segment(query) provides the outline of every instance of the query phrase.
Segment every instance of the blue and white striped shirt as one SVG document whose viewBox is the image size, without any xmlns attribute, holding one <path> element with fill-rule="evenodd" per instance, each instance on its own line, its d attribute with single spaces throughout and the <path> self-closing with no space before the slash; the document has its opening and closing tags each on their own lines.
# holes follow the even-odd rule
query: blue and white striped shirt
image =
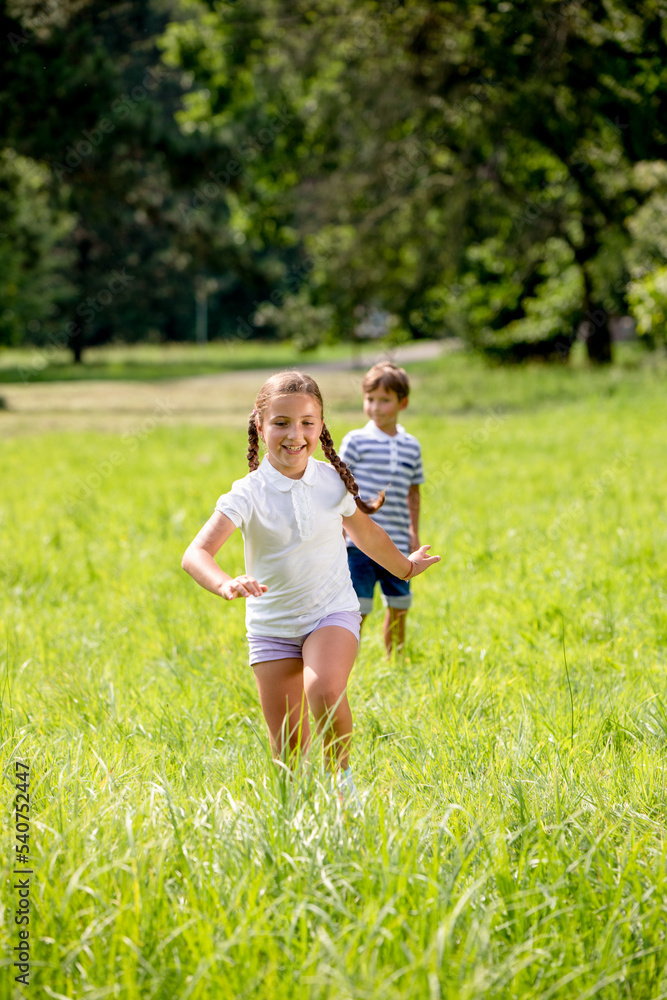
<svg viewBox="0 0 667 1000">
<path fill-rule="evenodd" d="M 371 420 L 365 427 L 349 432 L 343 439 L 339 452 L 341 458 L 351 470 L 363 500 L 373 500 L 380 490 L 386 489 L 385 503 L 372 517 L 387 533 L 400 551 L 409 556 L 411 550 L 409 537 L 410 517 L 407 501 L 410 486 L 424 483 L 420 443 L 398 423 L 397 434 L 392 436 L 379 429 Z M 348 546 L 353 544 L 348 537 Z"/>
</svg>

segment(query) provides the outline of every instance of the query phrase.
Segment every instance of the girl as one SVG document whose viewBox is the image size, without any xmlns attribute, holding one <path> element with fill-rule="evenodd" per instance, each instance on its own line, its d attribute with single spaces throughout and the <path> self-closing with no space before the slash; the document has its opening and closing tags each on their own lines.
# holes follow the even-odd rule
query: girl
<svg viewBox="0 0 667 1000">
<path fill-rule="evenodd" d="M 310 376 L 293 370 L 270 377 L 260 390 L 249 423 L 248 475 L 219 498 L 212 516 L 186 550 L 181 565 L 202 587 L 227 600 L 245 598 L 250 657 L 275 758 L 307 750 L 310 738 L 308 707 L 324 740 L 325 757 L 332 770 L 341 768 L 347 782 L 352 783 L 348 763 L 353 725 L 345 688 L 357 653 L 361 615 L 349 574 L 343 527 L 356 546 L 399 578 L 410 579 L 439 561 L 424 544 L 408 558 L 397 549 L 384 531 L 367 516 L 382 505 L 383 495 L 372 503 L 363 503 L 351 473 L 337 455 L 323 419 L 323 401 L 318 386 Z M 246 572 L 233 578 L 221 569 L 213 557 L 238 527 L 244 537 Z M 312 458 L 319 441 L 331 466 Z M 259 437 L 268 451 L 260 466 L 258 459 Z"/>
</svg>

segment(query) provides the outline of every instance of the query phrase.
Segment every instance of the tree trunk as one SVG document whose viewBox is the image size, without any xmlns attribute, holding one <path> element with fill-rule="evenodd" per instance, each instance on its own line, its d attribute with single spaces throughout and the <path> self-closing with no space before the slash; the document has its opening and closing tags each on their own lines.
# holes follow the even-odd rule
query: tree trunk
<svg viewBox="0 0 667 1000">
<path fill-rule="evenodd" d="M 570 245 L 580 269 L 583 283 L 583 317 L 579 328 L 584 337 L 589 361 L 596 365 L 603 365 L 612 363 L 612 343 L 607 310 L 602 305 L 595 305 L 593 301 L 596 294 L 589 269 L 589 264 L 601 250 L 601 241 L 595 221 L 596 213 L 596 206 L 582 190 L 582 217 L 581 222 L 584 236 L 582 244 L 575 244 L 570 241 Z"/>
<path fill-rule="evenodd" d="M 82 363 L 83 357 L 83 352 L 86 342 L 86 320 L 83 316 L 79 319 L 75 316 L 74 323 L 74 328 L 70 336 L 68 346 L 73 353 L 73 362 L 78 365 Z M 78 242 L 78 257 L 76 266 L 80 279 L 79 286 L 81 293 L 86 288 L 87 274 L 90 264 L 90 253 L 92 246 L 92 242 L 85 232 Z"/>
<path fill-rule="evenodd" d="M 586 331 L 585 340 L 588 357 L 591 364 L 603 365 L 612 363 L 612 348 L 611 333 L 609 325 L 609 316 L 605 308 L 601 306 L 594 307 L 589 304 L 586 313 Z"/>
<path fill-rule="evenodd" d="M 78 323 L 75 331 L 72 335 L 70 339 L 69 347 L 73 354 L 73 360 L 74 364 L 81 364 L 83 360 L 83 352 L 85 344 L 85 340 L 83 322 Z"/>
</svg>

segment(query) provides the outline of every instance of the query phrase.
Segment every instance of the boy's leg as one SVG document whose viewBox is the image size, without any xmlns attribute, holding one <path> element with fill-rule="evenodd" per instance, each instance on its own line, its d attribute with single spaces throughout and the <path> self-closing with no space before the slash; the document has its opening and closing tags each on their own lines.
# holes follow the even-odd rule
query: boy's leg
<svg viewBox="0 0 667 1000">
<path fill-rule="evenodd" d="M 373 561 L 356 547 L 350 546 L 347 551 L 349 567 L 353 586 L 359 601 L 362 618 L 362 625 L 366 617 L 373 611 L 373 594 L 377 578 Z"/>
<path fill-rule="evenodd" d="M 405 625 L 407 612 L 411 605 L 412 601 L 410 582 L 399 579 L 383 569 L 380 581 L 386 612 L 383 625 L 383 635 L 387 656 L 391 656 L 395 648 L 398 653 L 402 650 L 405 640 Z"/>
<path fill-rule="evenodd" d="M 387 607 L 383 625 L 383 636 L 387 655 L 391 656 L 394 646 L 399 653 L 402 649 L 405 641 L 405 621 L 407 614 L 407 609 L 403 609 L 392 607 Z"/>
<path fill-rule="evenodd" d="M 303 682 L 308 704 L 316 720 L 318 731 L 324 734 L 324 751 L 327 762 L 332 769 L 336 766 L 347 769 L 353 726 L 352 716 L 346 693 L 347 683 L 355 660 L 358 647 L 356 636 L 345 627 L 333 625 L 319 628 L 307 637 L 303 645 Z"/>
<path fill-rule="evenodd" d="M 310 742 L 310 730 L 304 689 L 303 670 L 303 660 L 299 658 L 286 658 L 254 664 L 253 668 L 258 689 L 261 707 L 269 730 L 272 751 L 275 758 L 288 762 L 299 751 L 304 754 L 308 749 Z M 286 751 L 289 746 L 289 755 Z"/>
</svg>

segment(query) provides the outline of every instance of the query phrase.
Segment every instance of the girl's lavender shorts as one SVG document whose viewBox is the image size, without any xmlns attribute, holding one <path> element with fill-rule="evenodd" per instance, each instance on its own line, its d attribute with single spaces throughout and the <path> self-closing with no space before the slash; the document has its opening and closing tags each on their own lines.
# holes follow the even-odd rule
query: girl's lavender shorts
<svg viewBox="0 0 667 1000">
<path fill-rule="evenodd" d="M 323 617 L 310 632 L 302 636 L 288 638 L 247 635 L 249 645 L 250 661 L 251 666 L 261 662 L 290 658 L 302 658 L 302 647 L 306 637 L 324 626 L 341 626 L 353 633 L 358 643 L 360 634 L 361 620 L 361 614 L 356 612 L 336 612 Z"/>
</svg>

